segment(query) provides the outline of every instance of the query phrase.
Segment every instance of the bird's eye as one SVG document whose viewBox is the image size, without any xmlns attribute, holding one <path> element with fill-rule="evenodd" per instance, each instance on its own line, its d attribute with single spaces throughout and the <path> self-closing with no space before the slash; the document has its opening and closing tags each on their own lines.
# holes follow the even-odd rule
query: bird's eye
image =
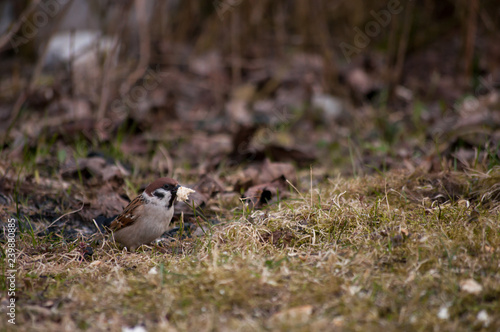
<svg viewBox="0 0 500 332">
<path fill-rule="evenodd" d="M 171 186 L 170 184 L 165 184 L 164 187 L 165 189 L 170 190 Z"/>
</svg>

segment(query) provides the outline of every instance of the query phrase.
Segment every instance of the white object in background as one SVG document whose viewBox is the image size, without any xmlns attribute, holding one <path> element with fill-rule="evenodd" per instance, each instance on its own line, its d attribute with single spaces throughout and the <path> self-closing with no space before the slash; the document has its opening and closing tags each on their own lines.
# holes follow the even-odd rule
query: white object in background
<svg viewBox="0 0 500 332">
<path fill-rule="evenodd" d="M 45 66 L 53 66 L 59 63 L 67 63 L 73 60 L 75 65 L 92 63 L 96 64 L 100 56 L 106 54 L 110 54 L 118 41 L 117 37 L 104 36 L 100 31 L 84 30 L 66 31 L 57 33 L 50 39 L 45 60 Z M 117 51 L 115 55 L 119 53 Z"/>
</svg>

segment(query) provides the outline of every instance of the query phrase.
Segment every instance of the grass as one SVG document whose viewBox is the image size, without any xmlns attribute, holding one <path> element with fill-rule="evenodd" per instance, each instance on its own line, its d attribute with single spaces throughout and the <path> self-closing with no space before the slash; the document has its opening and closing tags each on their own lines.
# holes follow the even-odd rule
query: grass
<svg viewBox="0 0 500 332">
<path fill-rule="evenodd" d="M 17 327 L 32 331 L 62 330 L 119 331 L 124 327 L 144 326 L 148 330 L 237 330 L 246 331 L 265 330 L 302 331 L 339 329 L 356 331 L 377 330 L 497 330 L 500 326 L 500 275 L 498 271 L 500 239 L 500 220 L 498 212 L 498 179 L 500 172 L 498 168 L 486 173 L 442 174 L 433 178 L 391 172 L 381 176 L 328 180 L 309 192 L 295 193 L 292 199 L 279 202 L 261 211 L 248 211 L 240 206 L 227 207 L 222 222 L 213 226 L 202 236 L 183 240 L 175 239 L 156 248 L 144 246 L 135 253 L 122 252 L 109 242 L 93 242 L 94 253 L 91 259 L 83 259 L 81 244 L 91 240 L 79 239 L 69 243 L 63 239 L 34 238 L 36 233 L 28 230 L 18 238 L 17 309 Z M 479 293 L 467 293 L 460 285 L 468 279 L 473 279 L 483 287 Z M 2 329 L 12 328 L 2 319 Z M 438 318 L 440 312 L 447 312 L 449 317 Z"/>
</svg>

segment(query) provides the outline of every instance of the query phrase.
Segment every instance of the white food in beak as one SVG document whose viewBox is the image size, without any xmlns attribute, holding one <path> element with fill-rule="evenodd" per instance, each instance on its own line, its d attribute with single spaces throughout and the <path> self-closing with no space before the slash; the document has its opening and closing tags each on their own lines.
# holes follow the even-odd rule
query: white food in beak
<svg viewBox="0 0 500 332">
<path fill-rule="evenodd" d="M 181 187 L 178 188 L 177 193 L 177 199 L 178 201 L 182 201 L 184 202 L 188 200 L 188 195 L 196 191 L 189 188 L 181 186 Z"/>
</svg>

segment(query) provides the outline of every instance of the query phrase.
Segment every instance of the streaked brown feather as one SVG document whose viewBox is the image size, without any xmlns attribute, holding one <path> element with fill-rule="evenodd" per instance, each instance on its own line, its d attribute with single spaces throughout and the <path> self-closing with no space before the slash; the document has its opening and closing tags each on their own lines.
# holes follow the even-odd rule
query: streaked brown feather
<svg viewBox="0 0 500 332">
<path fill-rule="evenodd" d="M 116 217 L 114 221 L 110 224 L 110 229 L 115 232 L 123 228 L 131 225 L 137 221 L 137 217 L 140 213 L 139 209 L 143 209 L 144 199 L 143 195 L 139 195 L 135 198 L 134 198 L 118 217 Z"/>
</svg>

